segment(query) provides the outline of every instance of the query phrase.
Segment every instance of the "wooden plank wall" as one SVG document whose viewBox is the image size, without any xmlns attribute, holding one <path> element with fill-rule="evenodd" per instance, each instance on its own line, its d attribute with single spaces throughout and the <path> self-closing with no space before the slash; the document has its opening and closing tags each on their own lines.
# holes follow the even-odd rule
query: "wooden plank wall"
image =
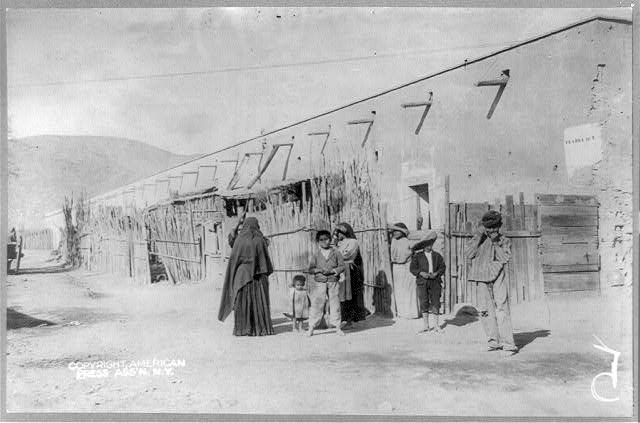
<svg viewBox="0 0 640 423">
<path fill-rule="evenodd" d="M 543 259 L 542 265 L 545 282 L 544 288 L 545 292 L 556 292 L 594 290 L 599 289 L 599 273 L 600 267 L 598 233 L 598 202 L 594 196 L 542 194 L 536 194 L 536 202 L 539 207 L 542 235 L 541 239 Z"/>
<path fill-rule="evenodd" d="M 539 244 L 540 232 L 537 206 L 525 204 L 522 193 L 515 204 L 512 196 L 507 196 L 502 204 L 499 199 L 491 203 L 450 203 L 449 208 L 450 236 L 450 255 L 444 258 L 451 270 L 450 277 L 445 284 L 445 313 L 451 312 L 457 304 L 477 304 L 478 296 L 477 283 L 467 281 L 471 263 L 465 259 L 467 244 L 471 238 L 479 229 L 482 215 L 489 210 L 499 210 L 503 215 L 503 225 L 502 232 L 512 241 L 512 260 L 507 266 L 507 278 L 510 300 L 517 303 L 539 298 L 544 295 L 542 270 Z"/>
</svg>

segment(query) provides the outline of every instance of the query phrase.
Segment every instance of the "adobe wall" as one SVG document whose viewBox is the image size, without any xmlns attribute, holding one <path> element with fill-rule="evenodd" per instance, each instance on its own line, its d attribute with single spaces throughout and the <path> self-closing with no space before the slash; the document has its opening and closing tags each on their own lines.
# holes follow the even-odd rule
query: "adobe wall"
<svg viewBox="0 0 640 423">
<path fill-rule="evenodd" d="M 416 196 L 408 185 L 429 183 L 430 204 L 421 202 L 422 215 L 429 209 L 432 228 L 442 230 L 444 223 L 444 175 L 450 175 L 451 201 L 490 202 L 524 191 L 526 203 L 534 203 L 535 193 L 597 195 L 600 202 L 600 234 L 603 287 L 621 283 L 631 284 L 631 174 L 631 26 L 623 23 L 593 21 L 430 79 L 398 89 L 261 138 L 220 154 L 221 159 L 239 157 L 247 152 L 270 151 L 273 144 L 294 142 L 295 146 L 290 158 L 287 179 L 293 181 L 309 178 L 324 158 L 320 151 L 324 138 L 309 133 L 331 130 L 325 152 L 326 160 L 337 156 L 348 157 L 361 150 L 367 125 L 348 123 L 372 119 L 374 123 L 364 147 L 372 159 L 390 221 L 403 221 L 412 229 L 416 225 Z M 579 169 L 570 179 L 565 161 L 564 131 L 584 124 L 602 125 L 603 160 L 585 169 Z M 474 86 L 477 81 L 497 78 L 503 69 L 510 69 L 510 80 L 491 119 L 485 117 L 498 88 Z M 259 190 L 280 183 L 287 155 L 279 153 L 254 189 Z M 433 104 L 419 134 L 414 134 L 422 112 L 420 108 L 402 108 L 403 103 L 426 101 L 433 91 Z M 194 170 L 199 160 L 167 173 Z"/>
</svg>

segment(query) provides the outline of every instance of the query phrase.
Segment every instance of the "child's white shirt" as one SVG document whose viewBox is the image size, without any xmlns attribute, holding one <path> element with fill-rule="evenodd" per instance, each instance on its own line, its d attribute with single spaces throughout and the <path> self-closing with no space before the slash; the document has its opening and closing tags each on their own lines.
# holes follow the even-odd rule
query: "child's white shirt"
<svg viewBox="0 0 640 423">
<path fill-rule="evenodd" d="M 428 252 L 424 251 L 424 255 L 426 256 L 429 266 L 429 273 L 433 273 L 433 252 Z"/>
</svg>

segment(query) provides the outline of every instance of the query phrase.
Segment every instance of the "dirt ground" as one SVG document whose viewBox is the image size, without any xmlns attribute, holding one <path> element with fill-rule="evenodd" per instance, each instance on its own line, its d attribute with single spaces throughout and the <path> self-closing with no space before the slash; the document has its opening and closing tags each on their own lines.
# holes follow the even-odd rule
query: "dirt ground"
<svg viewBox="0 0 640 423">
<path fill-rule="evenodd" d="M 549 296 L 543 301 L 512 306 L 514 333 L 522 352 L 510 358 L 485 351 L 485 340 L 480 323 L 473 316 L 462 313 L 446 317 L 445 334 L 416 335 L 421 321 L 388 319 L 375 316 L 354 325 L 344 338 L 336 336 L 332 330 L 321 331 L 311 339 L 293 332 L 280 310 L 272 309 L 276 336 L 252 338 L 232 336 L 233 318 L 218 323 L 217 314 L 221 281 L 176 285 L 162 284 L 139 286 L 124 277 L 63 270 L 47 260 L 47 252 L 27 251 L 22 266 L 24 273 L 7 277 L 7 412 L 140 412 L 399 415 L 548 416 L 632 416 L 631 288 L 612 288 L 600 294 L 568 294 Z M 619 401 L 601 402 L 593 398 L 590 385 L 596 374 L 610 370 L 612 355 L 593 348 L 595 334 L 609 347 L 621 352 L 616 390 L 607 378 L 598 379 L 597 392 L 604 397 L 619 397 Z M 122 367 L 81 372 L 69 369 L 79 363 L 83 366 L 121 363 Z"/>
</svg>

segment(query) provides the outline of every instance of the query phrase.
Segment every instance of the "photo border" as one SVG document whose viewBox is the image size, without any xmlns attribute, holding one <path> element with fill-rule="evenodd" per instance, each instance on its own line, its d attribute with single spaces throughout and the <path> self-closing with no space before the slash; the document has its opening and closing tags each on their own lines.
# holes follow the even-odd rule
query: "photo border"
<svg viewBox="0 0 640 423">
<path fill-rule="evenodd" d="M 536 1 L 528 0 L 498 1 L 464 0 L 444 1 L 353 1 L 269 1 L 262 3 L 243 0 L 236 1 L 170 0 L 103 1 L 95 0 L 0 0 L 0 239 L 6 244 L 8 225 L 8 159 L 8 107 L 7 84 L 7 9 L 79 8 L 187 8 L 210 7 L 333 7 L 337 6 L 356 7 L 430 7 L 465 8 L 579 8 L 632 8 L 632 96 L 633 212 L 633 334 L 633 417 L 607 418 L 606 421 L 638 421 L 638 312 L 639 298 L 637 286 L 640 279 L 639 249 L 640 245 L 640 168 L 638 159 L 640 152 L 640 108 L 638 102 L 640 98 L 640 86 L 638 80 L 640 69 L 640 32 L 636 24 L 640 15 L 637 5 L 630 1 L 598 0 L 586 0 Z M 7 362 L 6 358 L 7 340 L 7 283 L 1 283 L 0 293 L 0 420 L 5 421 L 228 421 L 355 421 L 494 421 L 498 422 L 525 421 L 565 421 L 569 422 L 602 421 L 597 417 L 446 416 L 412 415 L 377 415 L 341 414 L 337 415 L 289 414 L 148 413 L 123 412 L 99 413 L 7 413 L 6 408 L 7 393 L 6 378 Z M 0 248 L 0 273 L 6 277 L 6 248 Z"/>
</svg>

